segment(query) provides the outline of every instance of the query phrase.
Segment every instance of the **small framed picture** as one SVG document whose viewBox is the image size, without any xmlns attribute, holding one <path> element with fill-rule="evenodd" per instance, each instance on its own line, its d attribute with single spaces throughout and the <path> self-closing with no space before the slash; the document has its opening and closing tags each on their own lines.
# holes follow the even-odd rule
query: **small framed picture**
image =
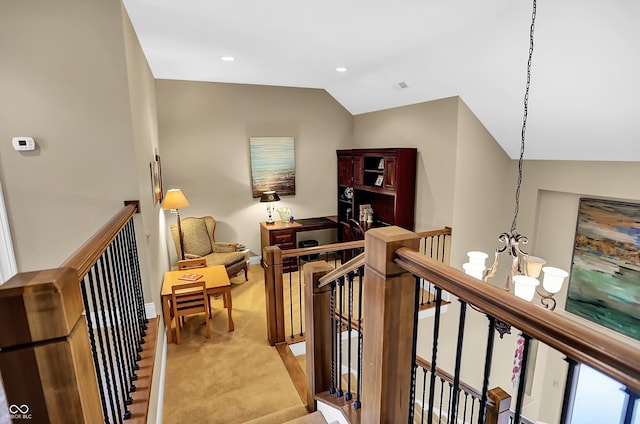
<svg viewBox="0 0 640 424">
<path fill-rule="evenodd" d="M 384 168 L 384 158 L 381 158 L 379 162 L 378 167 L 379 170 L 383 170 Z"/>
<path fill-rule="evenodd" d="M 382 186 L 383 180 L 383 175 L 378 175 L 378 176 L 375 182 L 375 186 L 380 187 Z"/>
</svg>

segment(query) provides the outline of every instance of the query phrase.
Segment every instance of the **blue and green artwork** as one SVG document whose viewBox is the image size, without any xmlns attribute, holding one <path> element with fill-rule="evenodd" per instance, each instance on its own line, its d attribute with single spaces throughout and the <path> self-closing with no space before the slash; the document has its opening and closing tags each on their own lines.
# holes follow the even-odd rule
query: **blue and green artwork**
<svg viewBox="0 0 640 424">
<path fill-rule="evenodd" d="M 640 339 L 640 205 L 615 201 L 596 199 L 581 199 L 580 203 L 573 258 L 568 291 L 566 310 L 582 317 L 636 339 Z"/>
<path fill-rule="evenodd" d="M 295 195 L 295 160 L 294 137 L 250 137 L 250 144 L 251 172 L 253 198 L 260 197 L 263 192 L 272 190 L 276 191 L 279 196 L 288 195 Z"/>
</svg>

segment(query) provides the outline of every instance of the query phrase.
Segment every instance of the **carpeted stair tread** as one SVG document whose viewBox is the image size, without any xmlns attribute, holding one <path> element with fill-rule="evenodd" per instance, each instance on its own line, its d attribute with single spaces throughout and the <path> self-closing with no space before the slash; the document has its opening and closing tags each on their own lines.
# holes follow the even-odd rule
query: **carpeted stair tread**
<svg viewBox="0 0 640 424">
<path fill-rule="evenodd" d="M 312 413 L 295 419 L 287 422 L 284 424 L 327 424 L 327 422 L 322 414 L 318 411 Z"/>
<path fill-rule="evenodd" d="M 267 415 L 253 419 L 244 423 L 245 424 L 281 424 L 285 423 L 294 422 L 298 423 L 298 421 L 290 421 L 292 420 L 296 420 L 300 418 L 304 418 L 308 413 L 305 406 L 300 405 L 292 407 L 277 411 Z M 303 423 L 307 421 L 300 421 Z"/>
</svg>

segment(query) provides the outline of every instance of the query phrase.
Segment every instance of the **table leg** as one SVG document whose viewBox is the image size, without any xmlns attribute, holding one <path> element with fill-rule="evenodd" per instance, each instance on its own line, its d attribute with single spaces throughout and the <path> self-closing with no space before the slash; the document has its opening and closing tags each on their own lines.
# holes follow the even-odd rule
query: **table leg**
<svg viewBox="0 0 640 424">
<path fill-rule="evenodd" d="M 225 290 L 226 307 L 227 307 L 228 314 L 229 332 L 234 331 L 234 325 L 232 317 L 232 301 L 230 287 Z"/>
<path fill-rule="evenodd" d="M 166 330 L 167 338 L 167 343 L 172 343 L 172 336 L 171 321 L 169 300 L 169 296 L 162 296 L 162 304 L 164 320 Z"/>
</svg>

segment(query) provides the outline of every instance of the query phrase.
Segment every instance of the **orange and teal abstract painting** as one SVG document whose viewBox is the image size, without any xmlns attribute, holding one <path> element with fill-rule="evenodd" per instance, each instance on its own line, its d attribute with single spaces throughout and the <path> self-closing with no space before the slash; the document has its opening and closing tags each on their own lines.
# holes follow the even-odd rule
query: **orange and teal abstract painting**
<svg viewBox="0 0 640 424">
<path fill-rule="evenodd" d="M 568 290 L 566 310 L 584 318 L 631 337 L 640 339 L 640 205 L 616 201 L 582 198 L 580 202 L 573 258 Z"/>
</svg>

